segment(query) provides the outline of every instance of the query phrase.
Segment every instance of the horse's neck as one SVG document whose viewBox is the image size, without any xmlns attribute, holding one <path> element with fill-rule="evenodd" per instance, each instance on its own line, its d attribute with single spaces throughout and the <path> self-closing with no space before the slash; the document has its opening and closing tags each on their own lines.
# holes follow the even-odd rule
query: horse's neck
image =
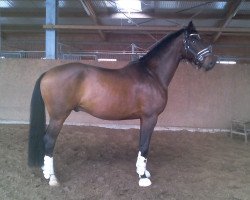
<svg viewBox="0 0 250 200">
<path fill-rule="evenodd" d="M 155 72 L 156 75 L 160 81 L 163 87 L 166 89 L 170 83 L 176 71 L 180 61 L 182 57 L 183 42 L 182 35 L 180 35 L 180 36 L 174 39 L 171 43 L 166 46 L 166 48 L 153 57 L 151 62 L 148 66 L 149 69 Z"/>
</svg>

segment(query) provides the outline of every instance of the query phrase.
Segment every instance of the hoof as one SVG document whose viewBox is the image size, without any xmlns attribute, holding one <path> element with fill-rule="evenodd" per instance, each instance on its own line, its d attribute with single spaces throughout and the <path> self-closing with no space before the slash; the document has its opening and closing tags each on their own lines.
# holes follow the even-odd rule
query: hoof
<svg viewBox="0 0 250 200">
<path fill-rule="evenodd" d="M 50 176 L 49 185 L 55 187 L 60 185 L 56 177 L 54 176 L 56 175 L 52 175 Z"/>
<path fill-rule="evenodd" d="M 139 182 L 139 186 L 142 187 L 147 187 L 151 185 L 153 183 L 149 180 L 151 179 L 145 178 L 140 178 Z"/>
<path fill-rule="evenodd" d="M 151 176 L 150 172 L 146 170 L 145 171 L 145 176 L 148 178 L 152 177 Z"/>
</svg>

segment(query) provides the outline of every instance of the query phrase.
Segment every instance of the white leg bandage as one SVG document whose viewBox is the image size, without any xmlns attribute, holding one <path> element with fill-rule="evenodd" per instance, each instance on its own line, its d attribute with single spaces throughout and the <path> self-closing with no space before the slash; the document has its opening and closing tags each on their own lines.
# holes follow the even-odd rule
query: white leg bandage
<svg viewBox="0 0 250 200">
<path fill-rule="evenodd" d="M 49 183 L 51 186 L 55 186 L 58 185 L 58 182 L 54 172 L 53 157 L 45 156 L 44 159 L 44 166 L 42 168 L 45 179 L 49 179 Z"/>
</svg>

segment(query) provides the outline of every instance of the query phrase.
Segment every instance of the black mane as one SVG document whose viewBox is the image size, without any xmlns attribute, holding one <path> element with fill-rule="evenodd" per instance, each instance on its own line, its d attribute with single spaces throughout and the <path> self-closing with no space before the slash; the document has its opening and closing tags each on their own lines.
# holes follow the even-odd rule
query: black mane
<svg viewBox="0 0 250 200">
<path fill-rule="evenodd" d="M 138 60 L 141 61 L 145 61 L 151 58 L 164 48 L 170 43 L 171 43 L 172 40 L 176 38 L 180 35 L 186 30 L 184 29 L 179 29 L 181 30 L 172 33 L 166 36 L 160 41 L 150 50 L 148 50 L 150 51 Z"/>
</svg>

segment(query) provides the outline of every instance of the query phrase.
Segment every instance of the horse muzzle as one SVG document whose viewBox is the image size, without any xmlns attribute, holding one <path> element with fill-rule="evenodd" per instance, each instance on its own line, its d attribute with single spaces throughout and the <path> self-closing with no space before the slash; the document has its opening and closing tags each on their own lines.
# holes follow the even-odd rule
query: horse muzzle
<svg viewBox="0 0 250 200">
<path fill-rule="evenodd" d="M 202 68 L 206 70 L 204 71 L 208 71 L 212 69 L 215 65 L 217 61 L 217 56 L 213 55 L 214 54 L 210 54 L 208 55 L 205 57 L 204 57 L 203 61 L 200 66 Z"/>
</svg>

